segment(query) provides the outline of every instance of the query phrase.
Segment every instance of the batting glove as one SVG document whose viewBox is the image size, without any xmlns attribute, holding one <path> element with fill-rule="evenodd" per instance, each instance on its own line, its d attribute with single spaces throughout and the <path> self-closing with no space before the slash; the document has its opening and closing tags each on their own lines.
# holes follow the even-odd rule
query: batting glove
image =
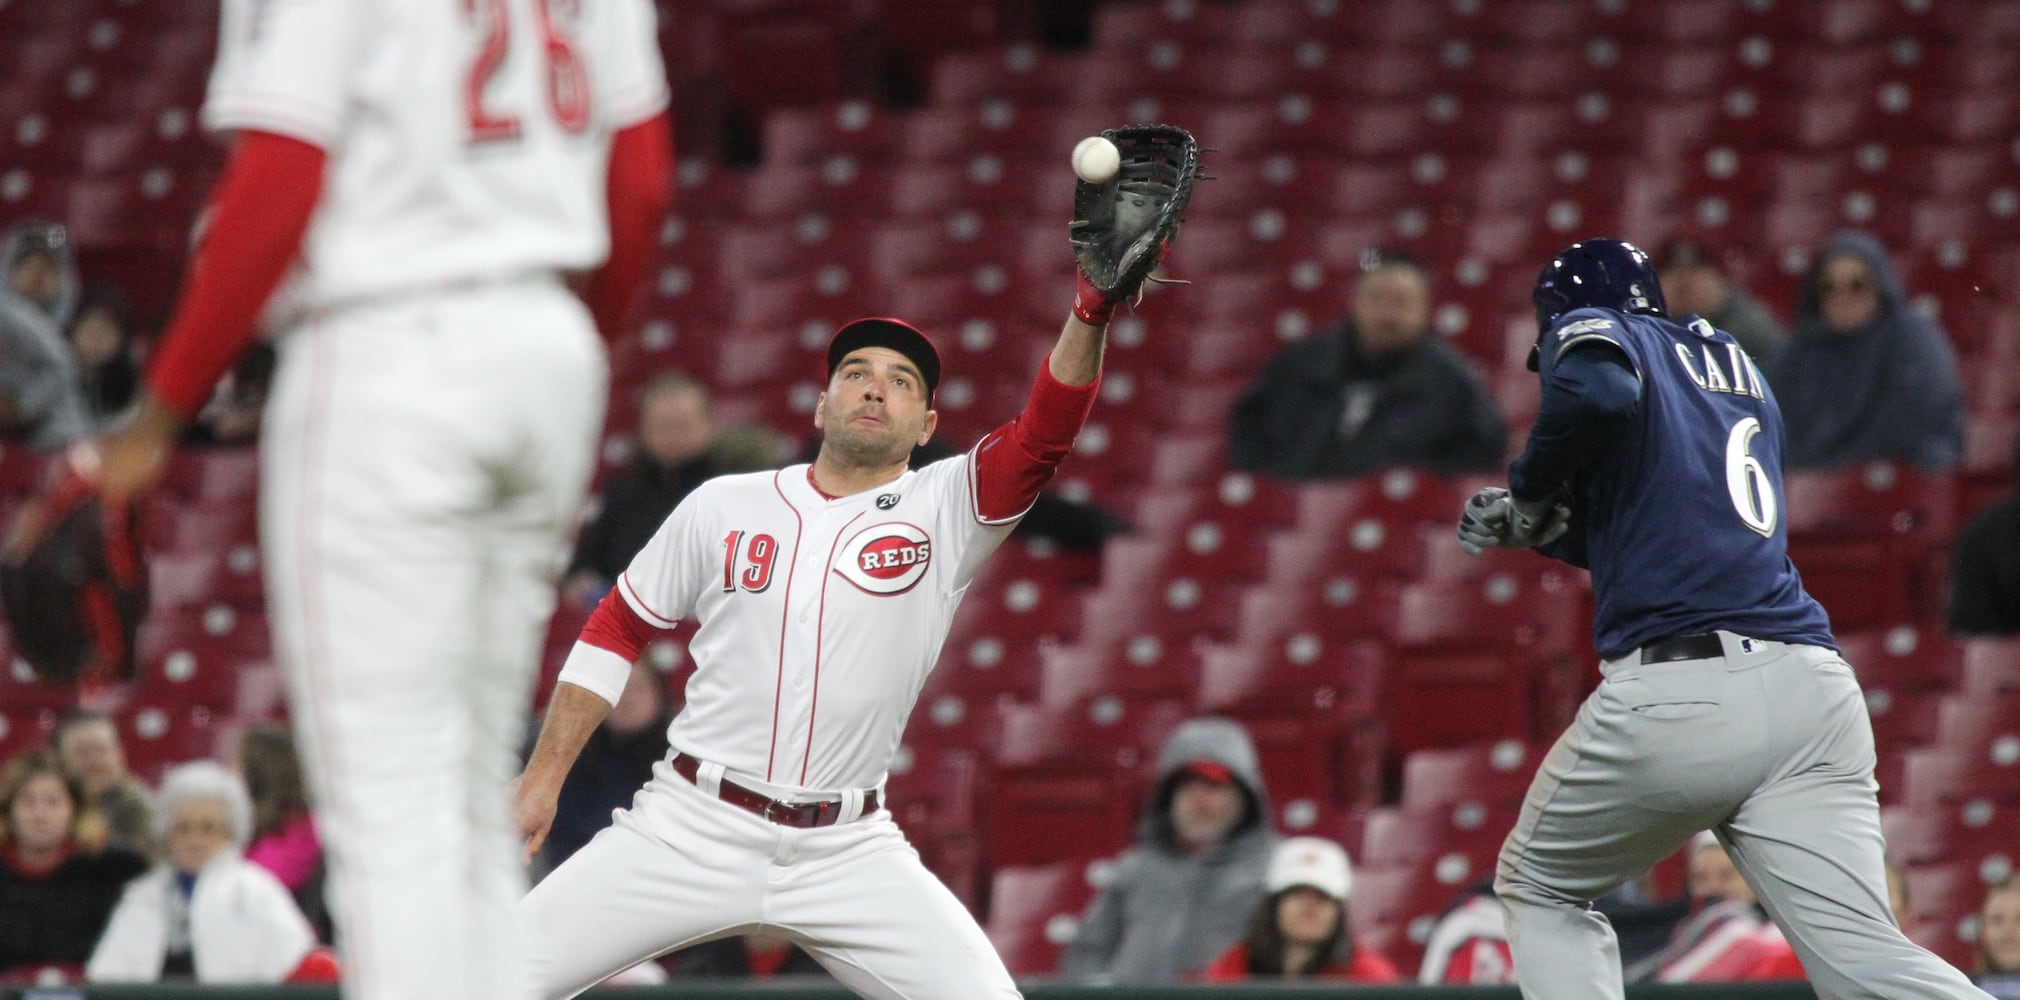
<svg viewBox="0 0 2020 1000">
<path fill-rule="evenodd" d="M 1535 548 L 1550 544 L 1567 533 L 1571 511 L 1567 504 L 1554 500 L 1518 501 L 1503 487 L 1482 488 L 1467 501 L 1458 525 L 1458 536 L 1462 547 L 1468 554 L 1478 556 L 1488 547 Z"/>
</svg>

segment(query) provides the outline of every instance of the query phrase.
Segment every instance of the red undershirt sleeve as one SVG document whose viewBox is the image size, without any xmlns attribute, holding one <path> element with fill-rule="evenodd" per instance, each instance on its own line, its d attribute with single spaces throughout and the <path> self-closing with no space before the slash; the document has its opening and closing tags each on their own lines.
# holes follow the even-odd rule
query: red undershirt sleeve
<svg viewBox="0 0 2020 1000">
<path fill-rule="evenodd" d="M 205 403 L 217 381 L 238 359 L 252 339 L 259 314 L 296 257 L 320 196 L 326 155 L 320 147 L 292 138 L 261 131 L 242 131 L 212 198 L 210 225 L 193 257 L 175 313 L 163 335 L 148 373 L 147 386 L 166 406 L 185 418 L 193 417 Z"/>
<path fill-rule="evenodd" d="M 1052 376 L 1049 357 L 1041 364 L 1025 408 L 1018 417 L 996 429 L 976 445 L 973 458 L 975 515 L 982 523 L 1002 523 L 1022 516 L 1052 477 L 1059 463 L 1066 457 L 1098 394 L 1099 378 L 1084 386 L 1067 386 Z"/>
<path fill-rule="evenodd" d="M 674 138 L 669 113 L 663 111 L 646 120 L 617 132 L 613 140 L 606 187 L 610 242 L 609 256 L 584 287 L 583 296 L 605 340 L 614 341 L 623 334 L 648 276 L 660 226 L 673 200 Z"/>
</svg>

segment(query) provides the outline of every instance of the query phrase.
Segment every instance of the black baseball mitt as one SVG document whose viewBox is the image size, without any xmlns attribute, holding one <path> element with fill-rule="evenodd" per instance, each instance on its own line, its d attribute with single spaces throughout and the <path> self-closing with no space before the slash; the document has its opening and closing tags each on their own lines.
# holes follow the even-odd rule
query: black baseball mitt
<svg viewBox="0 0 2020 1000">
<path fill-rule="evenodd" d="M 1101 135 L 1114 143 L 1121 157 L 1116 175 L 1101 183 L 1077 181 L 1071 236 L 1078 267 L 1089 284 L 1113 303 L 1135 298 L 1179 228 L 1199 172 L 1199 147 L 1188 130 L 1171 125 L 1133 125 L 1104 131 Z"/>
<path fill-rule="evenodd" d="M 95 456 L 86 449 L 76 449 L 55 467 L 52 484 L 20 511 L 0 548 L 0 597 L 16 654 L 45 682 L 132 678 L 136 662 L 135 645 L 138 627 L 148 610 L 148 573 L 139 537 L 137 509 L 102 497 L 91 482 L 90 469 Z"/>
</svg>

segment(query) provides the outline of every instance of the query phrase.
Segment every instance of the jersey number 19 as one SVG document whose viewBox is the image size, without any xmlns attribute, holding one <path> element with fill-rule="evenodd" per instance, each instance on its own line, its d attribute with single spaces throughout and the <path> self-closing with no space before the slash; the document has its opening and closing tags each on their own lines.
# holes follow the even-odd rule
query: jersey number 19
<svg viewBox="0 0 2020 1000">
<path fill-rule="evenodd" d="M 1772 536 L 1777 521 L 1778 507 L 1772 482 L 1760 460 L 1751 453 L 1752 442 L 1762 429 L 1758 418 L 1747 417 L 1736 422 L 1729 433 L 1725 457 L 1726 479 L 1732 502 L 1741 519 L 1750 529 L 1764 537 Z"/>
<path fill-rule="evenodd" d="M 465 15 L 482 35 L 481 44 L 469 69 L 465 90 L 471 145 L 517 140 L 522 132 L 519 116 L 485 107 L 487 87 L 504 64 L 509 51 L 512 28 L 507 0 L 461 0 Z M 591 104 L 587 70 L 567 37 L 556 29 L 553 7 L 561 7 L 568 15 L 578 11 L 580 0 L 535 0 L 533 7 L 545 57 L 542 73 L 547 83 L 548 105 L 556 124 L 566 133 L 580 133 L 589 126 Z"/>
</svg>

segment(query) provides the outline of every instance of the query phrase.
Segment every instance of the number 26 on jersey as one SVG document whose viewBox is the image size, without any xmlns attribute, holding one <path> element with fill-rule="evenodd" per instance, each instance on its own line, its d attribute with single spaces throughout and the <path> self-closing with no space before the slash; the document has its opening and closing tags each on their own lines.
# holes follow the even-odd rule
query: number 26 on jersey
<svg viewBox="0 0 2020 1000">
<path fill-rule="evenodd" d="M 459 0 L 468 25 L 479 35 L 478 45 L 468 69 L 464 91 L 470 145 L 517 141 L 522 131 L 522 116 L 496 106 L 491 86 L 506 68 L 515 26 L 509 13 L 510 0 Z M 587 70 L 563 25 L 574 22 L 582 0 L 533 0 L 534 29 L 539 35 L 541 53 L 539 71 L 545 81 L 547 111 L 560 130 L 571 135 L 583 132 L 590 125 L 591 97 Z"/>
</svg>

